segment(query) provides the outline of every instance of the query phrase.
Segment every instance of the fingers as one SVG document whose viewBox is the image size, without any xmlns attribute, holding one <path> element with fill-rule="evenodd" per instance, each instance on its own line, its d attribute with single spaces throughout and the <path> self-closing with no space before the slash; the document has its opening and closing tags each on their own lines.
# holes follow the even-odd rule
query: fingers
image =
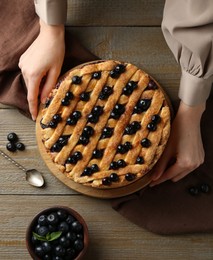
<svg viewBox="0 0 213 260">
<path fill-rule="evenodd" d="M 152 187 L 166 181 L 170 179 L 173 181 L 179 180 L 180 179 L 187 175 L 190 172 L 186 170 L 184 170 L 181 168 L 179 166 L 176 162 L 175 164 L 171 166 L 165 171 L 161 177 L 156 180 L 152 182 L 151 181 L 150 187 Z"/>
<path fill-rule="evenodd" d="M 41 102 L 44 104 L 45 103 L 47 98 L 49 95 L 49 94 L 56 84 L 57 79 L 59 75 L 59 72 L 57 72 L 53 69 L 49 71 L 47 75 L 46 79 L 43 86 L 41 90 Z"/>
<path fill-rule="evenodd" d="M 40 77 L 36 77 L 34 78 L 30 78 L 29 80 L 25 80 L 26 85 L 28 90 L 27 98 L 29 106 L 29 110 L 31 114 L 33 120 L 35 121 L 37 116 L 38 108 L 38 102 L 39 88 L 41 80 L 41 78 Z"/>
<path fill-rule="evenodd" d="M 188 164 L 183 158 L 179 158 L 179 160 L 178 160 L 166 170 L 165 171 L 158 179 L 155 179 L 151 182 L 150 187 L 152 187 L 168 180 L 173 180 L 171 181 L 176 182 L 183 178 L 199 166 L 201 164 L 192 164 L 188 162 Z"/>
<path fill-rule="evenodd" d="M 27 98 L 30 112 L 33 120 L 35 120 L 37 116 L 38 106 L 38 101 L 39 89 L 42 78 L 43 75 L 39 75 L 41 74 L 34 72 L 36 71 L 30 71 L 24 64 L 24 60 L 27 54 L 26 53 L 21 56 L 21 57 L 18 65 L 22 72 L 23 77 L 27 88 Z"/>
<path fill-rule="evenodd" d="M 172 158 L 173 154 L 170 150 L 169 147 L 167 147 L 164 152 L 163 154 L 153 169 L 153 171 L 152 180 L 155 181 L 159 179 L 165 171 L 168 166 L 171 165 Z"/>
</svg>

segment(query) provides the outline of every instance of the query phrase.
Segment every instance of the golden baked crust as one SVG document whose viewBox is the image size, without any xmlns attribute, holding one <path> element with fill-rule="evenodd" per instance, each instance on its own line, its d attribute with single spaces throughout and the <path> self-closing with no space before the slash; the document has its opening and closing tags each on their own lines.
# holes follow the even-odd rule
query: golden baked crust
<svg viewBox="0 0 213 260">
<path fill-rule="evenodd" d="M 40 124 L 42 136 L 42 141 L 47 152 L 60 171 L 75 182 L 99 188 L 114 188 L 127 185 L 140 178 L 150 171 L 161 155 L 167 142 L 170 132 L 170 109 L 165 95 L 160 86 L 143 71 L 130 63 L 123 63 L 111 60 L 94 62 L 75 68 L 67 73 L 52 92 L 47 103 L 42 109 L 42 118 Z"/>
</svg>

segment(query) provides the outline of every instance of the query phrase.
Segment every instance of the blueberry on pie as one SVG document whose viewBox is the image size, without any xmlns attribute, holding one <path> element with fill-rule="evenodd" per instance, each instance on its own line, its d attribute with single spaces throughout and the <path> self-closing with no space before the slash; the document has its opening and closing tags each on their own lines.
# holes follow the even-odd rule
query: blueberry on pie
<svg viewBox="0 0 213 260">
<path fill-rule="evenodd" d="M 40 120 L 39 124 L 43 146 L 55 166 L 68 178 L 80 184 L 98 188 L 107 189 L 121 187 L 137 181 L 150 171 L 160 157 L 166 145 L 170 132 L 171 115 L 168 101 L 161 87 L 150 76 L 140 69 L 129 63 L 108 60 L 106 61 L 97 61 L 79 66 L 67 72 L 53 90 L 46 104 L 40 108 Z"/>
</svg>

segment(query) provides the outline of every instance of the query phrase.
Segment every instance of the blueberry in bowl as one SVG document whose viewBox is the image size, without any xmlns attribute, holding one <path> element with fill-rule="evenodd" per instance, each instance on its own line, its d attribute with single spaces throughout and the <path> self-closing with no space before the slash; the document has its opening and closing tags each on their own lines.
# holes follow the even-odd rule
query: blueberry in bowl
<svg viewBox="0 0 213 260">
<path fill-rule="evenodd" d="M 34 217 L 28 227 L 26 233 L 26 245 L 30 255 L 33 259 L 38 260 L 48 259 L 79 260 L 84 256 L 87 250 L 89 237 L 88 232 L 88 228 L 86 223 L 80 214 L 74 210 L 68 207 L 62 206 L 55 206 L 43 210 Z"/>
</svg>

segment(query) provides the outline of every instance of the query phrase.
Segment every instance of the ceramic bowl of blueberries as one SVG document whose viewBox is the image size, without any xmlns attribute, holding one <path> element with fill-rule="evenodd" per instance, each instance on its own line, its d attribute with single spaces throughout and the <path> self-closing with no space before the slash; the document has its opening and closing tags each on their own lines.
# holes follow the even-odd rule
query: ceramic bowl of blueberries
<svg viewBox="0 0 213 260">
<path fill-rule="evenodd" d="M 63 206 L 55 206 L 43 210 L 34 217 L 28 227 L 26 233 L 26 245 L 30 255 L 33 259 L 38 260 L 71 260 L 73 259 L 78 260 L 82 259 L 86 252 L 88 247 L 89 238 L 87 225 L 81 215 L 74 210 L 70 208 Z"/>
</svg>

